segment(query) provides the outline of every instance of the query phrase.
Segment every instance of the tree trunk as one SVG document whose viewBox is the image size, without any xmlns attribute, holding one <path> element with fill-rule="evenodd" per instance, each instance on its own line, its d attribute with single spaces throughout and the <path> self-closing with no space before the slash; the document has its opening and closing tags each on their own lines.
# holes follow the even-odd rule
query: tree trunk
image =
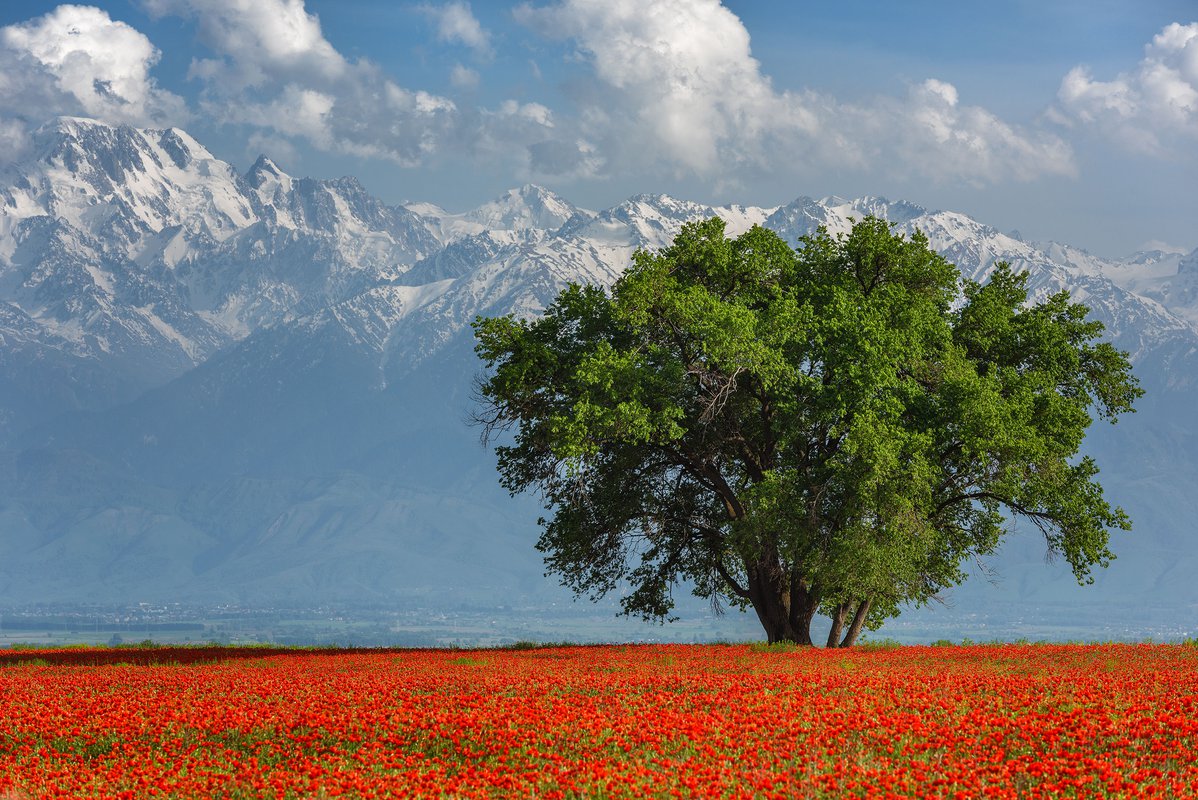
<svg viewBox="0 0 1198 800">
<path fill-rule="evenodd" d="M 840 646 L 846 648 L 851 647 L 856 641 L 865 623 L 871 603 L 871 600 L 867 598 L 859 603 L 850 626 Z"/>
<path fill-rule="evenodd" d="M 832 626 L 829 632 L 826 647 L 830 648 L 834 648 L 839 645 L 845 619 L 851 605 L 847 602 L 843 602 L 838 606 L 834 615 L 832 615 Z"/>
<path fill-rule="evenodd" d="M 764 559 L 748 566 L 748 588 L 751 602 L 766 633 L 768 643 L 788 642 L 808 646 L 813 645 L 810 634 L 810 625 L 819 605 L 819 598 L 808 591 L 804 581 L 794 572 L 788 573 L 775 559 Z"/>
</svg>

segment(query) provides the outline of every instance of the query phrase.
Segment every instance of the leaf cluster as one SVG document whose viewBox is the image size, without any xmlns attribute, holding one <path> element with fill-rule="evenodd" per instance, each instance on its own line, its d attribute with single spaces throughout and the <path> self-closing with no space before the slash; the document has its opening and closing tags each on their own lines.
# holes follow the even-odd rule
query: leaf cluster
<svg viewBox="0 0 1198 800">
<path fill-rule="evenodd" d="M 1027 277 L 1000 263 L 985 286 L 967 281 L 919 235 L 898 236 L 884 220 L 865 218 L 839 237 L 822 230 L 793 247 L 760 226 L 730 240 L 718 218 L 686 226 L 668 249 L 638 254 L 614 287 L 570 286 L 539 318 L 496 317 L 476 320 L 477 352 L 488 370 L 481 391 L 486 432 L 511 431 L 510 443 L 497 446 L 500 481 L 512 493 L 538 489 L 549 513 L 538 545 L 550 570 L 580 594 L 596 597 L 620 589 L 625 612 L 651 617 L 668 616 L 676 583 L 689 580 L 698 595 L 745 604 L 755 602 L 747 576 L 768 563 L 819 598 L 825 610 L 869 597 L 873 624 L 908 602 L 923 602 L 964 578 L 963 564 L 995 550 L 1011 517 L 1027 518 L 1042 531 L 1049 549 L 1066 557 L 1080 581 L 1090 580 L 1090 567 L 1109 563 L 1108 530 L 1129 527 L 1127 515 L 1104 500 L 1094 462 L 1077 454 L 1093 414 L 1114 421 L 1141 394 L 1125 355 L 1100 339 L 1103 328 L 1063 292 L 1037 304 L 1028 303 Z"/>
</svg>

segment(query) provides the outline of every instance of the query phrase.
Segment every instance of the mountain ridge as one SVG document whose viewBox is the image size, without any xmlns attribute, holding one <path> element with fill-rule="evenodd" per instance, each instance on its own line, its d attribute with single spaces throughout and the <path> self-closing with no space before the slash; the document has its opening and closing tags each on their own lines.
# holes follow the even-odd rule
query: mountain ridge
<svg viewBox="0 0 1198 800">
<path fill-rule="evenodd" d="M 117 597 L 136 589 L 146 596 L 264 602 L 311 592 L 327 599 L 411 597 L 438 604 L 437 580 L 478 601 L 516 591 L 540 603 L 561 600 L 561 591 L 543 577 L 534 551 L 536 500 L 508 498 L 496 485 L 492 463 L 468 425 L 472 379 L 479 370 L 468 325 L 476 315 L 535 315 L 569 282 L 613 283 L 638 249 L 667 246 L 682 224 L 720 214 L 732 235 L 760 223 L 794 244 L 823 225 L 836 234 L 867 213 L 885 216 L 903 233 L 921 232 L 971 280 L 984 280 L 999 259 L 1028 270 L 1037 298 L 1065 288 L 1093 308 L 1150 388 L 1140 415 L 1091 435 L 1117 503 L 1127 495 L 1148 542 L 1099 578 L 1100 587 L 1124 599 L 1163 585 L 1181 608 L 1198 602 L 1191 588 L 1168 577 L 1195 558 L 1179 546 L 1198 507 L 1186 488 L 1198 479 L 1198 440 L 1192 410 L 1198 389 L 1198 254 L 1138 254 L 1114 262 L 1059 243 L 1030 244 L 962 214 L 879 197 L 798 199 L 779 207 L 713 206 L 659 194 L 640 194 L 599 212 L 578 207 L 544 187 L 527 184 L 467 212 L 451 213 L 425 202 L 391 207 L 369 194 L 356 179 L 294 178 L 264 155 L 242 175 L 181 131 L 142 131 L 73 119 L 43 127 L 36 158 L 7 167 L 0 190 L 0 458 L 15 478 L 0 491 L 0 605 L 32 597 Z M 1078 598 L 1058 569 L 1050 579 L 1018 578 L 1018 598 Z M 1033 559 L 1034 545 L 1002 557 L 1022 571 Z M 983 586 L 962 589 L 966 601 L 987 596 Z"/>
</svg>

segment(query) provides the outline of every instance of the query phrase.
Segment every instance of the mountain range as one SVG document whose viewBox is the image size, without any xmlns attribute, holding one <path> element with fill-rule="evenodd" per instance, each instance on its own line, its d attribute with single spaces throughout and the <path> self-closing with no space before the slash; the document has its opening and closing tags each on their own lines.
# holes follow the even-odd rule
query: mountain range
<svg viewBox="0 0 1198 800">
<path fill-rule="evenodd" d="M 468 423 L 478 371 L 469 325 L 476 315 L 536 314 L 569 282 L 613 283 L 637 249 L 664 247 L 687 221 L 720 215 L 732 235 L 762 224 L 793 243 L 822 226 L 836 234 L 867 213 L 888 218 L 903 232 L 920 231 L 969 278 L 983 281 L 998 260 L 1028 271 L 1036 298 L 1066 288 L 1105 324 L 1147 391 L 1136 412 L 1113 426 L 1095 422 L 1085 448 L 1098 459 L 1107 495 L 1131 513 L 1135 530 L 1113 537 L 1117 559 L 1090 587 L 1077 587 L 1065 565 L 1044 563 L 1044 545 L 1033 532 L 1016 529 L 999 555 L 952 595 L 953 603 L 905 614 L 892 629 L 910 637 L 984 614 L 996 630 L 1028 618 L 1099 637 L 1190 632 L 1198 605 L 1194 522 L 1198 514 L 1198 252 L 1143 252 L 1112 261 L 1059 242 L 1027 242 L 958 213 L 876 198 L 799 198 L 781 207 L 714 206 L 646 193 L 599 212 L 583 209 L 543 187 L 528 184 L 464 214 L 425 203 L 386 205 L 354 179 L 295 178 L 263 156 L 243 175 L 180 129 L 148 130 L 62 117 L 37 130 L 32 157 L 0 166 L 0 607 L 36 603 L 112 602 L 393 604 L 422 609 L 543 607 L 570 603 L 533 550 L 539 506 L 533 497 L 509 498 L 497 485 L 493 459 Z"/>
</svg>

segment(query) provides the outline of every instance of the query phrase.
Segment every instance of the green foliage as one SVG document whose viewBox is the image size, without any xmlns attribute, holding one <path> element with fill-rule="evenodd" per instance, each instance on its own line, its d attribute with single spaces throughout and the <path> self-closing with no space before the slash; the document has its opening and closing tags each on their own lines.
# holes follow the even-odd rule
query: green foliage
<svg viewBox="0 0 1198 800">
<path fill-rule="evenodd" d="M 485 659 L 466 656 L 462 656 L 451 660 L 449 663 L 460 666 L 481 666 L 490 663 Z"/>
<path fill-rule="evenodd" d="M 795 643 L 783 641 L 770 643 L 766 642 L 752 642 L 750 645 L 750 651 L 757 653 L 763 653 L 784 654 L 794 652 L 799 649 Z"/>
<path fill-rule="evenodd" d="M 1066 558 L 1080 582 L 1091 581 L 1090 567 L 1109 564 L 1108 530 L 1130 527 L 1126 514 L 1105 502 L 1092 459 L 1076 457 L 1092 413 L 1112 421 L 1141 394 L 1124 354 L 1098 339 L 1103 328 L 1064 293 L 1028 305 L 1027 277 L 1000 263 L 985 286 L 967 281 L 920 236 L 898 237 L 883 220 L 867 218 L 837 238 L 822 230 L 795 249 L 760 226 L 730 241 L 719 218 L 685 226 L 670 248 L 640 253 L 612 289 L 571 285 L 538 319 L 476 319 L 477 351 L 490 372 L 481 389 L 487 433 L 511 430 L 515 438 L 497 448 L 500 483 L 513 493 L 538 489 L 549 512 L 538 544 L 550 569 L 579 594 L 598 597 L 624 586 L 623 610 L 647 618 L 665 618 L 673 607 L 672 587 L 688 579 L 697 594 L 755 608 L 771 639 L 802 639 L 817 609 L 844 620 L 858 610 L 863 628 L 875 628 L 907 602 L 921 603 L 964 578 L 963 563 L 994 551 L 1011 516 L 1032 521 L 1052 550 Z"/>
<path fill-rule="evenodd" d="M 880 651 L 887 651 L 901 648 L 903 646 L 901 642 L 888 637 L 876 640 L 872 639 L 862 639 L 857 647 L 865 650 Z"/>
<path fill-rule="evenodd" d="M 551 649 L 586 646 L 576 641 L 548 641 L 542 642 L 531 640 L 519 640 L 512 643 L 496 645 L 495 649 L 502 650 L 513 650 L 517 651 L 530 650 Z"/>
</svg>

